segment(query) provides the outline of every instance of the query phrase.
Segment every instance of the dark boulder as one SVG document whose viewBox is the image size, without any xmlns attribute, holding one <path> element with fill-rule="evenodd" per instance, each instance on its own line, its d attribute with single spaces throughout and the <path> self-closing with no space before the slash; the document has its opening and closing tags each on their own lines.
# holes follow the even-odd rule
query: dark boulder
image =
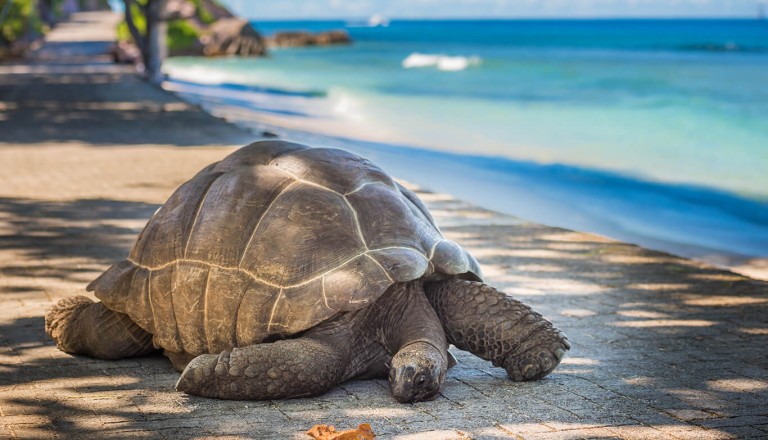
<svg viewBox="0 0 768 440">
<path fill-rule="evenodd" d="M 203 45 L 203 54 L 207 56 L 221 56 L 228 55 L 251 56 L 261 56 L 266 54 L 266 45 L 263 38 L 247 20 L 236 18 L 223 18 L 213 23 L 199 39 Z"/>
<path fill-rule="evenodd" d="M 290 31 L 278 32 L 267 39 L 268 45 L 276 47 L 294 47 L 342 44 L 348 44 L 353 42 L 345 30 L 332 30 L 318 33 L 313 33 L 306 31 Z"/>
</svg>

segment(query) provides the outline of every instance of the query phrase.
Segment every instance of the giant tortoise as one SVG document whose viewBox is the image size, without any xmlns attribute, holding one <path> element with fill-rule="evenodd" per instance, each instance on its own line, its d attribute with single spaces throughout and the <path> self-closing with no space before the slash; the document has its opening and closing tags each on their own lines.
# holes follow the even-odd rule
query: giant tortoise
<svg viewBox="0 0 768 440">
<path fill-rule="evenodd" d="M 62 351 L 108 359 L 142 356 L 161 348 L 181 374 L 176 389 L 190 394 L 223 399 L 271 399 L 318 395 L 351 378 L 388 377 L 392 395 L 401 402 L 431 399 L 439 392 L 452 357 L 447 350 L 449 343 L 503 367 L 513 381 L 538 380 L 554 370 L 569 347 L 566 337 L 541 315 L 482 282 L 478 262 L 460 246 L 444 237 L 421 200 L 368 160 L 341 150 L 309 147 L 281 141 L 262 141 L 243 147 L 217 163 L 209 165 L 178 189 L 145 225 L 127 259 L 116 264 L 88 285 L 100 302 L 80 296 L 63 299 L 46 313 L 46 330 Z"/>
</svg>

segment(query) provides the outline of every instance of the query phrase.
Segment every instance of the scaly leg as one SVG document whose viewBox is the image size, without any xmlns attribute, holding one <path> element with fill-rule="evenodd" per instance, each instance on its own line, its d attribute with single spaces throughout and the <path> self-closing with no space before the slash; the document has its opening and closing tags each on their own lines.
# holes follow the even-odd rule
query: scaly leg
<svg viewBox="0 0 768 440">
<path fill-rule="evenodd" d="M 349 360 L 349 347 L 340 342 L 345 339 L 326 332 L 307 334 L 300 338 L 253 345 L 226 351 L 219 354 L 206 354 L 195 357 L 186 367 L 176 385 L 176 390 L 205 397 L 236 400 L 258 400 L 288 398 L 318 395 L 324 393 L 340 383 Z"/>
<path fill-rule="evenodd" d="M 152 335 L 143 330 L 126 315 L 110 310 L 100 302 L 95 302 L 84 296 L 64 298 L 47 311 L 45 317 L 45 331 L 56 343 L 59 349 L 68 353 L 86 355 L 101 359 L 119 359 L 146 355 L 155 351 L 152 341 Z"/>
<path fill-rule="evenodd" d="M 442 322 L 448 341 L 460 349 L 468 351 L 505 369 L 512 380 L 523 381 L 540 379 L 550 373 L 560 362 L 565 353 L 570 347 L 566 337 L 548 321 L 529 307 L 482 283 L 454 279 L 434 283 L 426 287 L 427 297 Z"/>
</svg>

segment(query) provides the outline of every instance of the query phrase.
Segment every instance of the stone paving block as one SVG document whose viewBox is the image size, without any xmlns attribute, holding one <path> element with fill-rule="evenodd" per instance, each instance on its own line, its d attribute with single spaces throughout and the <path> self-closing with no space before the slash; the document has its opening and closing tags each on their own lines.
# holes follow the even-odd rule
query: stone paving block
<svg viewBox="0 0 768 440">
<path fill-rule="evenodd" d="M 763 439 L 768 438 L 768 433 L 762 430 L 752 426 L 742 426 L 740 427 L 729 427 L 727 430 L 727 434 L 733 438 L 740 439 Z"/>
<path fill-rule="evenodd" d="M 569 431 L 555 431 L 551 432 L 529 433 L 520 435 L 519 437 L 525 440 L 581 440 L 586 438 L 580 434 L 579 430 L 571 430 Z"/>
<path fill-rule="evenodd" d="M 148 419 L 160 419 L 169 417 L 190 416 L 196 407 L 186 405 L 178 397 L 175 393 L 171 394 L 159 392 L 152 390 L 135 390 L 125 397 L 131 402 L 132 408 L 136 409 Z"/>
<path fill-rule="evenodd" d="M 605 405 L 609 403 L 614 403 L 626 400 L 626 396 L 619 394 L 604 387 L 596 385 L 594 383 L 587 381 L 576 381 L 571 387 L 571 392 L 586 399 L 593 404 Z M 583 403 L 580 404 L 586 406 L 589 404 Z"/>
<path fill-rule="evenodd" d="M 102 431 L 104 427 L 102 422 L 98 418 L 93 416 L 89 417 L 79 416 L 81 417 L 70 417 L 52 416 L 50 424 L 56 433 L 76 433 L 95 435 Z"/>
<path fill-rule="evenodd" d="M 471 439 L 475 440 L 479 439 L 481 440 L 486 439 L 490 440 L 495 439 L 511 439 L 509 438 L 519 439 L 519 437 L 515 436 L 498 425 L 490 426 L 486 426 L 474 429 L 467 433 Z"/>
<path fill-rule="evenodd" d="M 567 410 L 573 414 L 575 419 L 580 421 L 580 424 L 594 426 L 617 426 L 637 424 L 637 421 L 634 417 L 635 413 L 631 411 L 622 411 L 615 409 L 600 408 L 593 411 L 578 409 Z M 558 423 L 562 423 L 566 418 L 561 416 Z M 549 425 L 555 427 L 552 423 L 545 421 L 543 422 Z"/>
<path fill-rule="evenodd" d="M 429 412 L 435 419 L 422 422 L 408 423 L 406 432 L 416 433 L 425 430 L 442 430 L 461 431 L 473 438 L 480 437 L 479 432 L 493 432 L 498 435 L 497 421 L 492 418 L 487 417 L 487 413 L 481 413 L 469 412 L 467 413 L 455 412 L 451 414 Z"/>
<path fill-rule="evenodd" d="M 0 388 L 0 408 L 4 417 L 22 416 L 36 413 L 36 410 L 44 405 L 46 401 L 36 395 L 27 388 L 11 389 L 4 389 Z"/>
<path fill-rule="evenodd" d="M 44 439 L 54 439 L 59 437 L 56 432 L 48 428 L 44 425 L 31 425 L 25 424 L 23 425 L 8 425 L 8 428 L 11 433 L 11 438 L 43 440 Z"/>
<path fill-rule="evenodd" d="M 196 396 L 190 396 L 179 393 L 176 397 L 175 402 L 182 406 L 190 417 L 201 417 L 214 412 L 224 414 L 236 414 L 240 411 L 250 411 L 255 412 L 262 411 L 273 411 L 270 408 L 270 402 L 242 401 L 234 401 L 200 398 Z"/>
<path fill-rule="evenodd" d="M 139 426 L 148 420 L 146 416 L 136 409 L 133 410 L 127 409 L 123 411 L 113 411 L 111 412 L 95 410 L 99 421 L 103 426 L 108 427 L 121 426 L 121 427 L 129 425 Z"/>
<path fill-rule="evenodd" d="M 632 419 L 633 419 L 644 425 L 657 427 L 662 425 L 667 426 L 689 425 L 685 422 L 683 422 L 662 411 L 651 408 L 642 406 L 638 407 L 638 411 L 632 414 Z"/>
<path fill-rule="evenodd" d="M 601 439 L 605 440 L 610 439 L 621 439 L 623 436 L 617 435 L 616 431 L 608 427 L 595 427 L 593 428 L 588 428 L 580 429 L 578 433 L 579 437 L 577 438 L 590 439 Z"/>
<path fill-rule="evenodd" d="M 195 437 L 195 440 L 248 440 L 254 438 L 249 436 L 243 435 L 232 434 L 226 435 L 218 435 L 214 434 L 214 435 L 201 434 L 201 435 Z"/>
<path fill-rule="evenodd" d="M 731 407 L 716 411 L 720 414 L 727 417 L 744 416 L 749 416 L 768 415 L 768 405 L 766 405 L 766 399 L 765 395 L 744 395 L 742 394 L 731 399 L 732 405 Z"/>
<path fill-rule="evenodd" d="M 664 409 L 663 411 L 675 418 L 682 421 L 688 422 L 700 420 L 720 418 L 721 416 L 717 414 L 714 414 L 711 412 L 693 409 Z"/>
<path fill-rule="evenodd" d="M 733 404 L 726 400 L 706 391 L 691 389 L 676 389 L 674 390 L 669 390 L 670 394 L 691 406 L 696 408 L 713 411 L 714 412 L 719 413 L 733 407 Z"/>
<path fill-rule="evenodd" d="M 250 435 L 251 432 L 260 430 L 262 431 L 270 429 L 269 423 L 259 423 L 253 420 L 246 420 L 242 417 L 238 415 L 230 415 L 218 413 L 213 413 L 204 417 L 200 417 L 196 419 L 206 431 L 214 435 L 220 436 L 229 435 Z"/>
<path fill-rule="evenodd" d="M 555 393 L 548 393 L 543 395 L 542 399 L 551 404 L 560 408 L 566 408 L 570 410 L 584 409 L 587 410 L 594 410 L 596 406 L 601 405 L 580 395 L 570 391 L 562 391 Z"/>
<path fill-rule="evenodd" d="M 553 428 L 545 424 L 532 422 L 526 423 L 497 423 L 496 427 L 508 435 L 513 436 L 523 436 L 531 434 L 548 433 L 556 432 Z"/>
<path fill-rule="evenodd" d="M 473 424 L 462 427 L 456 427 L 455 424 L 449 422 L 437 423 L 434 421 L 417 422 L 397 425 L 389 425 L 378 430 L 374 429 L 375 433 L 385 439 L 392 438 L 403 438 L 426 439 L 434 438 L 438 439 L 485 438 L 476 433 L 481 431 L 488 432 L 492 432 L 496 435 L 502 435 L 504 434 L 493 426 L 493 422 L 486 420 L 475 420 Z"/>
<path fill-rule="evenodd" d="M 469 440 L 473 438 L 463 431 L 447 430 L 433 430 L 431 431 L 427 431 L 415 434 L 402 434 L 391 437 L 394 440 L 465 440 Z"/>
<path fill-rule="evenodd" d="M 659 430 L 654 427 L 640 424 L 633 424 L 635 425 L 612 426 L 606 428 L 613 433 L 615 437 L 623 439 L 642 440 L 674 440 L 674 437 Z"/>
<path fill-rule="evenodd" d="M 86 439 L 90 438 L 109 439 L 150 439 L 148 440 L 164 439 L 163 435 L 159 432 L 152 432 L 145 430 L 113 430 L 108 426 L 104 426 L 106 427 L 97 433 L 87 432 L 89 433 L 81 433 L 81 435 L 77 435 L 74 432 L 72 438 L 79 438 Z"/>
<path fill-rule="evenodd" d="M 204 423 L 205 419 L 182 417 L 171 417 L 171 418 L 152 420 L 147 420 L 137 425 L 142 429 L 150 431 L 157 431 L 165 429 L 170 429 L 185 430 L 189 433 L 196 432 L 205 428 Z M 117 422 L 108 424 L 113 430 L 133 430 L 137 428 L 135 422 Z"/>
<path fill-rule="evenodd" d="M 264 407 L 245 405 L 241 407 L 232 408 L 233 412 L 251 424 L 269 424 L 273 423 L 278 424 L 283 424 L 290 420 L 283 410 L 282 410 L 277 407 Z"/>
<path fill-rule="evenodd" d="M 14 416 L 2 416 L 2 422 L 4 426 L 20 426 L 25 425 L 38 426 L 42 426 L 46 425 L 50 423 L 50 417 L 46 415 L 40 414 L 35 414 L 28 413 Z"/>
<path fill-rule="evenodd" d="M 691 425 L 655 425 L 654 428 L 672 437 L 684 440 L 720 440 L 737 438 L 736 436 L 729 434 L 726 430 L 707 429 Z"/>
<path fill-rule="evenodd" d="M 309 410 L 301 411 L 284 412 L 285 416 L 291 421 L 296 423 L 291 424 L 295 426 L 301 426 L 302 429 L 307 430 L 317 424 L 326 424 L 338 427 L 344 426 L 344 429 L 351 429 L 363 423 L 370 423 L 373 427 L 377 421 L 361 413 L 356 414 L 345 411 Z"/>
<path fill-rule="evenodd" d="M 11 431 L 10 424 L 7 424 L 4 419 L 3 421 L 4 422 L 0 424 L 0 436 L 2 436 L 2 438 L 12 438 L 13 436 L 13 432 Z"/>
<path fill-rule="evenodd" d="M 760 425 L 768 424 L 768 415 L 761 415 L 759 416 L 745 416 L 729 417 L 706 420 L 700 420 L 694 421 L 695 424 L 703 427 L 710 428 L 736 427 Z"/>
<path fill-rule="evenodd" d="M 317 399 L 311 399 L 322 405 L 326 398 L 337 398 L 338 403 L 346 405 L 354 405 L 358 402 L 362 402 L 370 405 L 390 405 L 395 402 L 390 393 L 387 381 L 375 380 L 366 381 L 354 380 L 343 384 L 329 394 L 325 394 Z"/>
</svg>

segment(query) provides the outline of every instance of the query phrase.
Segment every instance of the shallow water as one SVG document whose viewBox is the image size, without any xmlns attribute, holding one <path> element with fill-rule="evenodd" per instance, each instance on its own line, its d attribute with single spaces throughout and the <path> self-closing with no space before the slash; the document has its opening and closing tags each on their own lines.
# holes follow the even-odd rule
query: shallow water
<svg viewBox="0 0 768 440">
<path fill-rule="evenodd" d="M 684 254 L 693 246 L 698 254 L 731 253 L 750 256 L 768 256 L 768 90 L 768 22 L 742 20 L 546 21 L 393 21 L 389 27 L 368 28 L 342 22 L 276 22 L 255 24 L 267 33 L 279 29 L 346 27 L 355 41 L 353 46 L 275 50 L 269 59 L 171 59 L 164 67 L 173 79 L 166 86 L 210 107 L 226 108 L 235 118 L 371 142 L 344 142 L 372 155 L 385 156 L 391 172 L 430 187 L 445 190 L 503 211 L 545 223 L 595 232 Z M 399 144 L 422 149 L 400 149 Z"/>
</svg>

